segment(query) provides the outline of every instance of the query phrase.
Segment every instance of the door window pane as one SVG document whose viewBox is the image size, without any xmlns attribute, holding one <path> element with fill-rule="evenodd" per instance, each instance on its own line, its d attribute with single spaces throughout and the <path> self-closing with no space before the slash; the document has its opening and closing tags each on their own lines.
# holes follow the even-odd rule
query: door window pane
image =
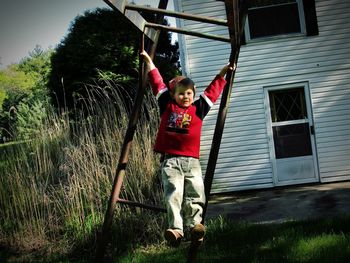
<svg viewBox="0 0 350 263">
<path fill-rule="evenodd" d="M 310 138 L 309 123 L 304 123 L 302 124 L 296 124 L 279 126 L 273 127 L 273 134 L 275 151 L 276 159 L 303 156 L 312 155 L 312 151 Z"/>
<path fill-rule="evenodd" d="M 293 33 L 300 33 L 301 29 L 298 6 L 296 0 L 256 0 L 251 2 L 251 6 L 248 11 L 248 19 L 250 34 L 251 39 L 262 37 Z"/>
<path fill-rule="evenodd" d="M 307 111 L 305 101 L 305 96 L 303 88 L 293 88 L 293 89 L 270 91 L 269 90 L 270 109 L 272 122 L 279 122 L 286 121 L 303 119 L 307 119 Z"/>
</svg>

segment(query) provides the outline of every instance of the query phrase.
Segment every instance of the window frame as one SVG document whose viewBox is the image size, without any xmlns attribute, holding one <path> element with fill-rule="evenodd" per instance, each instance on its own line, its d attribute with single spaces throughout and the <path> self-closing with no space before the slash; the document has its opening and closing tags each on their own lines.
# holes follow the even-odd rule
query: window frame
<svg viewBox="0 0 350 263">
<path fill-rule="evenodd" d="M 248 14 L 245 22 L 244 31 L 246 43 L 251 43 L 269 40 L 273 40 L 287 38 L 298 36 L 306 36 L 307 34 L 305 19 L 305 15 L 303 3 L 303 0 L 296 0 L 296 1 L 298 8 L 300 27 L 300 32 L 296 33 L 289 33 L 270 36 L 259 37 L 255 38 L 252 39 L 250 35 L 249 20 L 249 16 Z M 284 5 L 282 4 L 278 4 L 274 5 L 270 5 L 273 6 Z M 265 7 L 256 7 L 258 8 L 254 8 L 254 9 L 263 8 Z"/>
</svg>

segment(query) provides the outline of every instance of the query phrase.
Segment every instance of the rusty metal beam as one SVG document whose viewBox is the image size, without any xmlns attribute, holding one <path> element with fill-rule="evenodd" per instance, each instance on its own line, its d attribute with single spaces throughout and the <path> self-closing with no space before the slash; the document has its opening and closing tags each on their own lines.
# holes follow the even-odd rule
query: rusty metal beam
<svg viewBox="0 0 350 263">
<path fill-rule="evenodd" d="M 204 222 L 214 175 L 218 157 L 222 136 L 229 105 L 235 71 L 231 71 L 226 74 L 226 79 L 227 83 L 224 89 L 222 96 L 214 133 L 204 181 L 205 186 L 206 202 L 204 206 L 203 217 L 203 222 Z M 241 35 L 243 31 L 247 9 L 247 0 L 225 0 L 225 4 L 228 22 L 228 26 L 231 43 L 230 65 L 237 65 L 239 53 L 241 45 L 240 46 Z"/>
<path fill-rule="evenodd" d="M 107 237 L 111 227 L 114 213 L 124 179 L 126 166 L 128 162 L 128 156 L 133 138 L 136 128 L 137 121 L 139 116 L 144 90 L 143 83 L 142 79 L 139 80 L 140 86 L 138 92 L 138 94 L 142 93 L 142 96 L 136 96 L 136 100 L 130 117 L 126 133 L 122 147 L 118 164 L 115 174 L 114 181 L 112 187 L 112 189 L 104 219 L 102 230 L 99 240 L 97 244 L 97 249 L 95 259 L 95 263 L 103 261 L 104 256 L 107 243 Z M 139 72 L 143 72 L 144 63 L 142 58 L 140 55 L 139 66 Z M 144 44 L 144 35 L 142 32 L 141 41 L 141 45 L 140 50 L 143 50 Z"/>
<path fill-rule="evenodd" d="M 121 150 L 120 156 L 115 175 L 110 197 L 108 202 L 108 206 L 105 215 L 101 233 L 98 238 L 97 247 L 95 258 L 95 262 L 102 262 L 103 260 L 110 230 L 117 201 L 118 201 L 125 174 L 125 170 L 128 162 L 128 157 L 131 147 L 133 138 L 138 120 L 140 115 L 141 107 L 146 88 L 147 82 L 144 72 L 143 56 L 140 56 L 139 61 L 139 87 L 134 102 L 128 125 Z M 140 50 L 143 50 L 145 46 L 152 59 L 155 53 L 155 47 L 157 44 L 160 31 L 157 29 L 153 43 L 144 39 L 144 33 L 141 34 L 140 43 Z M 159 0 L 159 8 L 166 8 L 169 0 Z M 156 19 L 158 23 L 163 20 L 163 16 L 159 15 Z"/>
<path fill-rule="evenodd" d="M 143 208 L 155 211 L 166 213 L 168 211 L 165 208 L 151 205 L 141 203 L 124 199 L 118 198 L 117 202 L 123 204 L 129 205 L 130 206 Z"/>
<path fill-rule="evenodd" d="M 226 84 L 223 91 L 219 110 L 210 152 L 204 181 L 206 200 L 203 211 L 203 216 L 202 223 L 204 223 L 207 208 L 213 179 L 220 147 L 224 126 L 229 104 L 235 72 L 236 71 L 228 71 L 226 75 Z M 244 2 L 249 0 L 225 0 L 225 5 L 228 24 L 228 28 L 231 41 L 231 52 L 229 62 L 232 67 L 237 64 L 240 47 L 240 42 L 246 11 L 246 5 Z M 199 245 L 195 243 L 191 245 L 188 255 L 187 263 L 191 263 L 195 261 L 199 246 Z"/>
<path fill-rule="evenodd" d="M 158 24 L 152 23 L 146 23 L 145 27 L 152 27 L 158 29 L 160 29 L 173 32 L 189 35 L 215 40 L 229 43 L 232 41 L 228 38 L 216 35 L 201 33 L 193 31 L 182 29 L 176 27 L 172 27 Z"/>
<path fill-rule="evenodd" d="M 202 16 L 198 15 L 190 14 L 168 10 L 166 10 L 155 8 L 130 4 L 126 4 L 124 9 L 139 11 L 150 13 L 161 14 L 168 16 L 174 17 L 191 20 L 201 22 L 219 25 L 223 26 L 227 26 L 227 21 L 222 19 L 218 19 L 210 17 Z"/>
</svg>

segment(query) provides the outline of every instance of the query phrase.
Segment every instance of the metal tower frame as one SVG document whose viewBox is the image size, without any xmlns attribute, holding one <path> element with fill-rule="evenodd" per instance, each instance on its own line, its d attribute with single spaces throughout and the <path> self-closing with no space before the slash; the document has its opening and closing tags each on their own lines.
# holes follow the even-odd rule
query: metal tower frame
<svg viewBox="0 0 350 263">
<path fill-rule="evenodd" d="M 240 41 L 244 26 L 248 0 L 218 0 L 225 2 L 227 20 L 218 19 L 214 18 L 166 10 L 168 2 L 168 0 L 159 0 L 158 8 L 155 8 L 128 4 L 126 0 L 102 0 L 120 15 L 125 16 L 140 32 L 140 46 L 141 52 L 144 48 L 153 59 L 155 52 L 159 36 L 160 30 L 163 30 L 231 43 L 231 53 L 229 58 L 229 62 L 232 67 L 237 64 L 241 43 Z M 140 114 L 141 106 L 147 84 L 147 78 L 144 67 L 143 58 L 140 56 L 139 65 L 139 85 L 121 150 L 119 161 L 117 167 L 107 210 L 105 216 L 101 234 L 98 240 L 95 262 L 101 262 L 104 256 L 107 243 L 107 237 L 111 227 L 113 216 L 117 203 L 129 205 L 162 212 L 166 212 L 166 209 L 159 207 L 140 203 L 119 198 L 125 174 L 125 170 L 128 162 L 128 157 L 136 127 Z M 228 71 L 226 75 L 226 84 L 223 91 L 214 133 L 205 176 L 204 180 L 206 199 L 203 214 L 203 224 L 206 212 L 220 146 L 226 117 L 229 106 L 229 100 L 232 89 L 235 71 Z M 164 16 L 168 16 L 212 24 L 228 26 L 229 38 L 216 35 L 202 33 L 175 27 L 166 26 L 160 24 Z M 199 245 L 193 242 L 190 247 L 187 260 L 188 263 L 194 262 L 197 254 Z M 147 22 L 139 13 L 139 11 L 150 13 L 157 14 L 155 23 Z"/>
</svg>

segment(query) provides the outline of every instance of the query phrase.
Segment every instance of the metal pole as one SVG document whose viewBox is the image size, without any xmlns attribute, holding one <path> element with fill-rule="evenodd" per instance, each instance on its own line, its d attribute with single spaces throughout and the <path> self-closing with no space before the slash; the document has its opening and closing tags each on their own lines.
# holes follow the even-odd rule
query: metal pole
<svg viewBox="0 0 350 263">
<path fill-rule="evenodd" d="M 205 187 L 206 200 L 203 212 L 203 223 L 205 218 L 207 208 L 215 170 L 221 142 L 225 122 L 230 100 L 229 100 L 232 88 L 235 71 L 231 71 L 227 73 L 226 78 L 227 83 L 225 86 L 222 96 L 216 124 L 211 148 L 204 181 Z M 226 11 L 227 15 L 230 38 L 231 38 L 231 44 L 230 65 L 237 65 L 240 48 L 240 40 L 246 14 L 246 1 L 232 0 L 225 0 Z"/>
<path fill-rule="evenodd" d="M 107 242 L 107 236 L 110 230 L 114 213 L 119 196 L 120 192 L 122 186 L 125 173 L 126 166 L 128 161 L 128 155 L 130 150 L 133 137 L 136 129 L 136 125 L 140 114 L 140 110 L 145 88 L 143 84 L 143 75 L 144 65 L 142 56 L 140 56 L 139 61 L 139 87 L 135 102 L 130 118 L 125 137 L 121 150 L 119 161 L 117 167 L 110 197 L 107 210 L 105 215 L 104 222 L 102 229 L 101 238 L 99 241 L 96 254 L 95 262 L 100 262 L 104 255 Z M 142 32 L 140 42 L 141 43 L 140 48 L 141 52 L 144 48 L 144 35 Z"/>
<path fill-rule="evenodd" d="M 137 11 L 141 11 L 149 13 L 164 14 L 162 15 L 168 16 L 186 19 L 201 22 L 219 25 L 226 26 L 227 26 L 227 21 L 225 20 L 202 16 L 191 14 L 187 14 L 182 12 L 178 12 L 169 10 L 164 10 L 162 9 L 143 6 L 126 4 L 125 9 L 133 10 Z"/>
<path fill-rule="evenodd" d="M 95 262 L 101 262 L 104 256 L 107 243 L 107 237 L 110 230 L 115 209 L 117 201 L 118 201 L 125 173 L 126 166 L 128 161 L 128 157 L 136 127 L 137 122 L 139 117 L 146 86 L 146 78 L 143 78 L 144 72 L 143 58 L 140 55 L 139 64 L 139 87 L 130 117 L 128 126 L 122 147 L 118 165 L 116 171 L 108 206 L 105 216 L 101 234 L 97 244 L 97 248 L 95 258 Z M 150 52 L 150 57 L 153 58 L 155 53 L 155 47 L 157 43 L 160 32 L 158 30 L 153 45 L 147 38 L 147 51 Z M 145 43 L 144 34 L 142 32 L 140 42 L 140 50 L 144 50 Z M 160 0 L 159 4 L 159 8 L 166 8 L 169 0 Z M 164 16 L 157 16 L 156 22 L 161 22 Z"/>
<path fill-rule="evenodd" d="M 154 23 L 146 23 L 145 26 L 168 31 L 184 34 L 210 39 L 225 42 L 229 43 L 232 41 L 228 38 L 224 37 L 221 36 L 197 32 L 184 29 L 179 29 L 181 28 L 167 26 Z"/>
<path fill-rule="evenodd" d="M 206 200 L 204 205 L 203 212 L 202 223 L 204 223 L 211 187 L 215 170 L 218 155 L 225 121 L 229 103 L 229 97 L 231 93 L 233 80 L 234 75 L 235 71 L 229 71 L 226 75 L 226 80 L 227 82 L 224 88 L 222 96 L 215 129 L 211 148 L 204 181 L 205 188 L 205 192 Z M 231 52 L 229 62 L 231 67 L 237 63 L 239 49 L 236 40 L 239 35 L 236 30 L 237 28 L 235 24 L 237 20 L 235 16 L 239 14 L 238 0 L 225 0 L 225 4 L 227 17 L 230 36 L 231 42 Z M 198 252 L 199 244 L 191 243 L 190 249 L 188 254 L 187 263 L 194 263 Z"/>
<path fill-rule="evenodd" d="M 226 75 L 227 84 L 225 85 L 221 100 L 211 148 L 204 181 L 206 200 L 203 210 L 203 216 L 202 223 L 204 223 L 211 188 L 215 170 L 224 126 L 229 104 L 229 100 L 232 89 L 232 87 L 235 71 L 229 71 Z M 243 27 L 244 17 L 246 12 L 244 3 L 240 6 L 240 0 L 225 0 L 225 5 L 228 23 L 228 27 L 231 41 L 231 51 L 229 63 L 231 67 L 237 64 L 240 47 L 240 38 Z M 186 263 L 191 263 L 195 261 L 198 252 L 199 244 L 195 243 L 191 243 L 191 245 Z"/>
<path fill-rule="evenodd" d="M 128 205 L 130 206 L 143 208 L 155 211 L 160 212 L 166 213 L 168 211 L 165 208 L 151 205 L 144 204 L 132 201 L 119 198 L 117 199 L 118 203 Z"/>
</svg>

